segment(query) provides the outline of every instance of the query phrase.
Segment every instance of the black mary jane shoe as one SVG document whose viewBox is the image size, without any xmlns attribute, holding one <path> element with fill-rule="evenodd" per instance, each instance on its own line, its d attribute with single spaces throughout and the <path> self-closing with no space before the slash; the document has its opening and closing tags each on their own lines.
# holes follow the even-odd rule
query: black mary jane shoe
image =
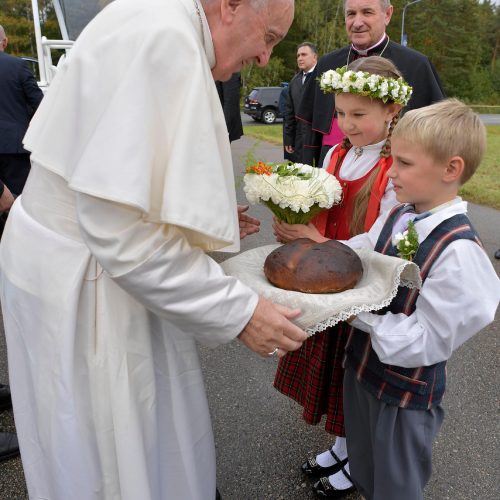
<svg viewBox="0 0 500 500">
<path fill-rule="evenodd" d="M 313 456 L 308 457 L 307 461 L 302 464 L 301 468 L 303 473 L 311 477 L 316 477 L 329 476 L 336 473 L 340 470 L 346 465 L 348 461 L 347 457 L 342 461 L 330 448 L 329 450 L 330 453 L 336 462 L 336 463 L 331 466 L 325 467 L 320 466 L 317 462 L 315 457 Z"/>
<path fill-rule="evenodd" d="M 354 491 L 355 487 L 353 486 L 349 488 L 341 490 L 335 488 L 330 482 L 328 477 L 321 477 L 313 486 L 313 490 L 316 495 L 322 498 L 340 498 Z M 348 472 L 342 466 L 341 470 L 346 477 L 352 482 L 351 478 Z"/>
</svg>

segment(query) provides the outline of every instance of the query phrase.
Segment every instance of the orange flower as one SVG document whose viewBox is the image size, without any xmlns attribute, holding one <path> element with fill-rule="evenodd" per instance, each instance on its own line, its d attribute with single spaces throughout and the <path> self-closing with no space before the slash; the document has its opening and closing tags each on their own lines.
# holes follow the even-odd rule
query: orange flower
<svg viewBox="0 0 500 500">
<path fill-rule="evenodd" d="M 270 176 L 272 173 L 272 167 L 269 165 L 261 161 L 260 160 L 257 164 L 251 165 L 247 167 L 246 168 L 246 173 L 254 173 L 260 175 L 265 175 Z"/>
</svg>

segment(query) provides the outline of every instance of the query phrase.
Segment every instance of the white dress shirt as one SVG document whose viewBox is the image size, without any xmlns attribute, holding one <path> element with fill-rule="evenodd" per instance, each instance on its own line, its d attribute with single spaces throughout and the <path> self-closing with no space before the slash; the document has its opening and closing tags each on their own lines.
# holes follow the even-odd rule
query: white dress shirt
<svg viewBox="0 0 500 500">
<path fill-rule="evenodd" d="M 370 334 L 373 348 L 383 363 L 405 367 L 414 367 L 431 365 L 448 359 L 453 351 L 475 334 L 494 320 L 495 314 L 500 298 L 500 281 L 487 255 L 479 245 L 469 240 L 459 240 L 450 244 L 442 253 L 431 268 L 418 297 L 415 310 L 411 315 L 388 313 L 381 315 L 361 312 L 351 324 L 357 328 Z M 442 222 L 456 214 L 467 213 L 467 203 L 458 199 L 457 203 L 446 207 L 432 215 L 414 223 L 421 242 Z M 345 242 L 352 248 L 374 247 L 382 230 L 374 226 L 369 232 L 356 236 Z"/>
</svg>

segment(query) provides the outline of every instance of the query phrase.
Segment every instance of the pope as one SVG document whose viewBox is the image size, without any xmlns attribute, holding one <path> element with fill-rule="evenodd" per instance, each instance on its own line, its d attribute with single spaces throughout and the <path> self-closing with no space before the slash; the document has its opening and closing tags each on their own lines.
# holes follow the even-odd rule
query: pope
<svg viewBox="0 0 500 500">
<path fill-rule="evenodd" d="M 226 276 L 205 251 L 238 251 L 240 237 L 255 231 L 257 222 L 236 206 L 230 147 L 224 118 L 214 80 L 225 80 L 248 63 L 267 64 L 273 48 L 285 36 L 293 18 L 294 0 L 116 0 L 103 10 L 81 34 L 55 78 L 23 141 L 31 153 L 32 169 L 24 190 L 11 211 L 0 250 L 0 292 L 7 340 L 13 405 L 29 498 L 104 500 L 209 500 L 216 496 L 214 440 L 195 342 L 214 347 L 238 338 L 250 349 L 264 356 L 276 352 L 280 356 L 299 347 L 307 335 L 290 321 L 300 312 L 273 305 L 233 278 Z"/>
</svg>

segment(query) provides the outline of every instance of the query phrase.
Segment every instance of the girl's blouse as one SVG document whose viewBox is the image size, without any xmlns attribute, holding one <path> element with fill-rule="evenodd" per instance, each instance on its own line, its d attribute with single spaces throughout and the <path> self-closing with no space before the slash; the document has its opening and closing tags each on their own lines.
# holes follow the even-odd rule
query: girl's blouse
<svg viewBox="0 0 500 500">
<path fill-rule="evenodd" d="M 351 236 L 348 229 L 350 220 L 352 216 L 352 207 L 353 199 L 363 183 L 369 176 L 379 159 L 381 149 L 385 142 L 384 140 L 377 143 L 363 147 L 363 153 L 357 160 L 353 147 L 349 150 L 343 160 L 338 173 L 338 179 L 342 186 L 344 191 L 344 195 L 347 195 L 340 206 L 335 206 L 330 209 L 328 217 L 327 230 L 325 235 L 330 238 L 339 239 L 345 239 Z M 396 197 L 392 183 L 389 179 L 385 193 L 380 203 L 380 213 L 373 226 L 381 228 L 386 218 L 388 212 L 398 203 Z M 326 169 L 328 166 L 335 147 L 330 149 L 325 157 L 322 168 Z"/>
</svg>

